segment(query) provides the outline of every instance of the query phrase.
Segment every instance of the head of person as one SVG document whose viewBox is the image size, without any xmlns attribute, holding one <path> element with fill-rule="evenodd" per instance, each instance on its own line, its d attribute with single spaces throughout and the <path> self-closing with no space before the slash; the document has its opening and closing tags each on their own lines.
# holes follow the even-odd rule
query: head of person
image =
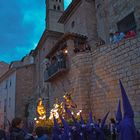
<svg viewBox="0 0 140 140">
<path fill-rule="evenodd" d="M 1 129 L 5 128 L 4 127 L 1 123 L 0 128 Z"/>
<path fill-rule="evenodd" d="M 101 123 L 101 119 L 98 119 L 98 123 Z"/>
<path fill-rule="evenodd" d="M 44 131 L 43 127 L 39 126 L 41 127 L 37 127 L 35 130 L 37 136 L 40 137 L 44 135 Z"/>
<path fill-rule="evenodd" d="M 118 30 L 117 32 L 116 30 L 115 35 L 118 36 L 119 34 Z"/>
<path fill-rule="evenodd" d="M 115 122 L 114 118 L 111 118 L 110 121 L 112 124 L 115 124 Z"/>
<path fill-rule="evenodd" d="M 20 118 L 14 118 L 12 121 L 12 128 L 22 128 L 23 126 L 23 120 Z"/>
<path fill-rule="evenodd" d="M 109 35 L 110 37 L 114 37 L 112 36 L 115 34 L 111 33 Z"/>
</svg>

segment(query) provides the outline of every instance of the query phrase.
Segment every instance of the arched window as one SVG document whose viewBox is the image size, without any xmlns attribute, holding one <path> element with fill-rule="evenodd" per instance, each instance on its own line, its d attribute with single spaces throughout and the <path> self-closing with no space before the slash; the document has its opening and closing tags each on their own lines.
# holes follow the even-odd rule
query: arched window
<svg viewBox="0 0 140 140">
<path fill-rule="evenodd" d="M 60 10 L 60 6 L 59 7 L 58 5 L 57 10 Z"/>
<path fill-rule="evenodd" d="M 56 5 L 54 5 L 54 10 L 56 10 Z"/>
<path fill-rule="evenodd" d="M 58 1 L 61 2 L 61 0 Z"/>
<path fill-rule="evenodd" d="M 75 21 L 73 21 L 72 21 L 71 26 L 73 29 L 75 25 Z"/>
</svg>

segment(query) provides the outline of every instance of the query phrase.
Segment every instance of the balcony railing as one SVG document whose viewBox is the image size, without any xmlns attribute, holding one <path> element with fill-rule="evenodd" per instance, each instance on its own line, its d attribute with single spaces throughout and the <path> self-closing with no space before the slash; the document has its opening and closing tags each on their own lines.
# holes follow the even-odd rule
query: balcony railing
<svg viewBox="0 0 140 140">
<path fill-rule="evenodd" d="M 57 75 L 65 71 L 66 71 L 67 67 L 66 66 L 66 61 L 67 60 L 63 59 L 59 61 L 57 61 L 53 64 L 52 64 L 47 68 L 49 69 L 46 69 L 45 73 L 44 71 L 44 78 L 45 82 L 47 82 L 51 80 Z"/>
</svg>

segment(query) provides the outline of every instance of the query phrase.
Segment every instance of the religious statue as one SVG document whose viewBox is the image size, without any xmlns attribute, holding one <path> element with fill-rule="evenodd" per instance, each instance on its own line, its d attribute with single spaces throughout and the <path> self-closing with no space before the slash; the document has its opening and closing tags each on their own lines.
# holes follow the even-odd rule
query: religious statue
<svg viewBox="0 0 140 140">
<path fill-rule="evenodd" d="M 37 113 L 41 116 L 47 115 L 46 114 L 46 110 L 44 106 L 41 98 L 40 98 L 37 105 Z"/>
<path fill-rule="evenodd" d="M 77 106 L 74 102 L 71 97 L 71 93 L 67 93 L 63 96 L 64 100 L 64 106 L 67 108 L 77 108 Z"/>
<path fill-rule="evenodd" d="M 54 103 L 53 108 L 50 112 L 50 117 L 48 118 L 52 119 L 53 118 L 53 114 L 57 120 L 58 119 L 60 114 L 61 116 L 63 114 L 63 110 L 64 110 L 62 102 L 60 104 L 60 102 L 58 98 L 55 98 L 55 105 Z"/>
</svg>

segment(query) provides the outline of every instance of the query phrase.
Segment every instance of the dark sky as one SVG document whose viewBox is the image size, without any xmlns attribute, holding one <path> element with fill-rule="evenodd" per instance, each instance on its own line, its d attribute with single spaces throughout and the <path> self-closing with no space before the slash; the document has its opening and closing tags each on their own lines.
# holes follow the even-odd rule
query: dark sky
<svg viewBox="0 0 140 140">
<path fill-rule="evenodd" d="M 4 61 L 8 63 L 12 61 L 19 60 L 24 56 L 30 52 L 30 50 L 34 49 L 36 46 L 44 30 L 45 26 L 45 0 L 0 0 L 0 61 Z M 67 7 L 71 0 L 65 0 L 65 8 Z"/>
</svg>

